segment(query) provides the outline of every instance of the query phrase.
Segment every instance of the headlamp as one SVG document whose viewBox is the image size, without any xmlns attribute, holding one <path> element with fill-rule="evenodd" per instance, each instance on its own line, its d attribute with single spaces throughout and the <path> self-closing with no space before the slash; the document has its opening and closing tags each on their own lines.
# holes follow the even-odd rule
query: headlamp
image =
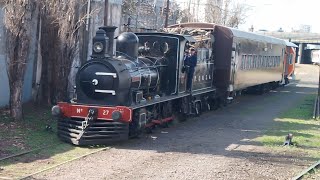
<svg viewBox="0 0 320 180">
<path fill-rule="evenodd" d="M 52 107 L 52 114 L 53 116 L 58 117 L 62 115 L 62 111 L 60 107 L 57 105 L 56 105 Z"/>
<path fill-rule="evenodd" d="M 104 47 L 102 43 L 100 42 L 95 42 L 93 46 L 93 49 L 95 53 L 99 53 L 102 52 Z"/>
</svg>

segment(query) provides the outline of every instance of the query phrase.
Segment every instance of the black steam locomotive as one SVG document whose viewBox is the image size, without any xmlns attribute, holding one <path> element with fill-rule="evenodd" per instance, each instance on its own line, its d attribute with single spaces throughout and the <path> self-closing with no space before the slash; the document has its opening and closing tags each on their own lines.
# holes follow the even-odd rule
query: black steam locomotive
<svg viewBox="0 0 320 180">
<path fill-rule="evenodd" d="M 162 33 L 158 32 L 140 33 L 125 32 L 116 37 L 116 51 L 113 53 L 114 35 L 115 27 L 100 27 L 93 39 L 92 56 L 78 71 L 76 79 L 76 98 L 69 102 L 61 102 L 52 109 L 53 115 L 58 116 L 58 135 L 61 139 L 78 145 L 95 144 L 103 144 L 115 141 L 124 140 L 131 136 L 136 136 L 144 130 L 149 131 L 156 126 L 164 126 L 176 117 L 183 118 L 190 114 L 197 115 L 204 111 L 215 109 L 222 103 L 232 99 L 238 92 L 249 88 L 262 91 L 276 86 L 283 81 L 283 61 L 285 44 L 282 40 L 243 32 L 225 27 L 209 24 L 197 23 L 199 24 L 185 24 L 184 28 L 199 29 L 199 32 L 185 33 Z M 184 63 L 185 53 L 189 48 L 195 48 L 197 52 L 197 63 L 192 81 L 191 91 L 187 91 L 186 87 L 188 68 Z M 177 28 L 173 25 L 171 29 Z"/>
</svg>

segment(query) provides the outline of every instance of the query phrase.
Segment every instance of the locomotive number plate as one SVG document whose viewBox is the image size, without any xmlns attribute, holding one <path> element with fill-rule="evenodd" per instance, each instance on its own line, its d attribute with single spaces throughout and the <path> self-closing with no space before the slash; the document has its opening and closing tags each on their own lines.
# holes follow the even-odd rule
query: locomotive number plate
<svg viewBox="0 0 320 180">
<path fill-rule="evenodd" d="M 59 106 L 61 108 L 64 115 L 64 116 L 78 118 L 86 118 L 88 114 L 90 108 L 95 108 L 98 110 L 97 115 L 97 119 L 102 120 L 113 120 L 112 117 L 112 113 L 116 111 L 119 111 L 121 114 L 121 119 L 119 120 L 126 122 L 131 122 L 132 118 L 132 111 L 130 108 L 123 106 L 107 107 L 91 106 L 81 105 L 77 105 L 65 103 L 60 103 Z"/>
</svg>

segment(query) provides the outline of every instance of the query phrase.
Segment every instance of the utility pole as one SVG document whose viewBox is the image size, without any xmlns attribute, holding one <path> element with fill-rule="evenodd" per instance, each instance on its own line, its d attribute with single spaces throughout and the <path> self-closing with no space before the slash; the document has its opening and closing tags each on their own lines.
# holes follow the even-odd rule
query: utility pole
<svg viewBox="0 0 320 180">
<path fill-rule="evenodd" d="M 108 18 L 109 12 L 108 14 L 109 10 L 109 0 L 105 0 L 104 15 L 104 26 L 108 26 Z"/>
<path fill-rule="evenodd" d="M 140 7 L 140 0 L 138 0 L 137 9 L 137 10 L 136 14 L 137 12 L 136 17 L 135 28 L 135 32 L 138 32 L 138 24 L 139 12 L 141 8 Z"/>
<path fill-rule="evenodd" d="M 190 22 L 190 17 L 191 13 L 190 8 L 191 4 L 191 0 L 189 0 L 188 7 L 188 22 Z"/>
<path fill-rule="evenodd" d="M 169 11 L 169 2 L 170 4 L 169 0 L 167 0 L 166 11 L 165 23 L 165 27 L 166 29 L 168 25 Z"/>
</svg>

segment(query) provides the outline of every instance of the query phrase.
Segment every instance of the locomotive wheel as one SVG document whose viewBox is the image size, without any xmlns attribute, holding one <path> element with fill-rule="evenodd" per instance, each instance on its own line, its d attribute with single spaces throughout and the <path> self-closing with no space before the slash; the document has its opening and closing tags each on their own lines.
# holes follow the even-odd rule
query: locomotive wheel
<svg viewBox="0 0 320 180">
<path fill-rule="evenodd" d="M 160 127 L 163 128 L 168 128 L 169 127 L 169 123 L 167 122 L 165 122 L 161 124 Z"/>
<path fill-rule="evenodd" d="M 217 110 L 219 107 L 219 100 L 217 99 L 213 99 L 212 102 L 212 110 Z"/>
<path fill-rule="evenodd" d="M 178 112 L 178 113 L 175 114 L 175 119 L 172 121 L 170 121 L 174 123 L 177 122 L 183 122 L 187 120 L 187 115 L 183 113 Z"/>
<path fill-rule="evenodd" d="M 285 84 L 289 84 L 289 80 L 286 76 L 285 80 Z"/>
<path fill-rule="evenodd" d="M 219 98 L 219 101 L 220 107 L 226 107 L 228 104 L 228 102 L 226 98 Z"/>
<path fill-rule="evenodd" d="M 146 127 L 145 129 L 145 133 L 150 134 L 152 133 L 152 127 Z"/>
<path fill-rule="evenodd" d="M 195 102 L 195 114 L 198 118 L 200 116 L 201 112 L 201 105 L 198 101 L 196 104 Z"/>
<path fill-rule="evenodd" d="M 211 111 L 211 107 L 210 103 L 207 103 L 207 110 L 210 111 Z"/>
<path fill-rule="evenodd" d="M 140 130 L 136 130 L 132 131 L 130 129 L 129 134 L 130 135 L 128 135 L 130 139 L 139 139 L 142 133 Z"/>
</svg>

